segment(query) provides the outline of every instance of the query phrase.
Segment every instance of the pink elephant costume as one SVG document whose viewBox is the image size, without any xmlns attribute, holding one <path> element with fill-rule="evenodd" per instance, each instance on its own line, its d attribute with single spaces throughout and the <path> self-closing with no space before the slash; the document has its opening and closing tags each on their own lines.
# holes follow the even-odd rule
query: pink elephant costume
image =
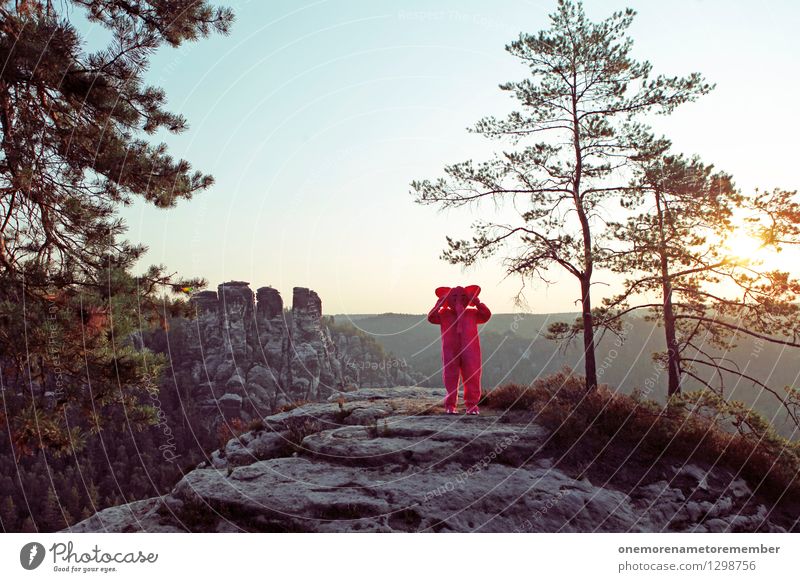
<svg viewBox="0 0 800 582">
<path fill-rule="evenodd" d="M 477 325 L 487 322 L 491 316 L 489 308 L 477 298 L 481 288 L 475 284 L 464 287 L 439 287 L 435 290 L 438 300 L 426 317 L 430 323 L 440 325 L 442 349 L 443 379 L 446 391 L 444 403 L 446 413 L 455 414 L 458 398 L 459 379 L 463 380 L 465 405 L 467 414 L 478 414 L 478 404 L 481 394 L 482 357 Z M 477 309 L 470 309 L 473 304 Z"/>
</svg>

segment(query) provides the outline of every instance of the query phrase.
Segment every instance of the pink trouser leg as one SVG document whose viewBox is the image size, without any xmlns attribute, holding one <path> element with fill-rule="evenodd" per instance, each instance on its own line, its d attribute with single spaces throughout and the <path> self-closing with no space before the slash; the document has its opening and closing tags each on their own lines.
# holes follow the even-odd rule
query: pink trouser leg
<svg viewBox="0 0 800 582">
<path fill-rule="evenodd" d="M 461 373 L 464 385 L 464 400 L 467 410 L 474 406 L 477 406 L 481 395 L 481 375 L 482 371 L 481 360 L 481 355 L 477 345 L 471 345 L 462 353 L 461 360 Z"/>
<path fill-rule="evenodd" d="M 445 401 L 444 402 L 445 408 L 452 408 L 456 407 L 458 399 L 458 391 L 460 372 L 460 358 L 459 354 L 452 355 L 443 357 L 443 380 L 446 391 Z"/>
</svg>

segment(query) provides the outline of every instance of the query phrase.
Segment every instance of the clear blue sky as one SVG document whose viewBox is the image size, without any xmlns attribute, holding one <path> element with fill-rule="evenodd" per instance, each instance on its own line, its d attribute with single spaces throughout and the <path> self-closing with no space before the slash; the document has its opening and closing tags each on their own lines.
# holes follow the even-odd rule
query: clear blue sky
<svg viewBox="0 0 800 582">
<path fill-rule="evenodd" d="M 484 115 L 507 113 L 516 102 L 497 84 L 525 76 L 525 68 L 503 48 L 522 31 L 533 33 L 547 26 L 556 1 L 414 0 L 238 1 L 219 3 L 234 8 L 237 19 L 229 36 L 215 35 L 175 50 L 164 46 L 154 57 L 145 80 L 166 89 L 169 110 L 185 114 L 190 128 L 180 136 L 157 134 L 152 141 L 166 141 L 175 157 L 182 157 L 217 180 L 212 188 L 166 212 L 139 203 L 123 211 L 131 239 L 151 247 L 142 264 L 162 263 L 186 276 L 206 276 L 212 287 L 231 278 L 279 288 L 288 304 L 293 286 L 309 286 L 321 294 L 325 313 L 425 312 L 433 305 L 433 287 L 461 282 L 481 284 L 483 300 L 496 312 L 516 311 L 511 299 L 522 283 L 504 275 L 498 258 L 464 271 L 439 259 L 447 235 L 466 237 L 477 210 L 459 209 L 444 213 L 413 203 L 408 184 L 414 179 L 440 177 L 445 163 L 485 159 L 497 144 L 465 130 Z M 800 7 L 792 1 L 676 0 L 672 2 L 589 0 L 584 8 L 595 21 L 629 5 L 639 12 L 631 29 L 635 57 L 652 61 L 656 73 L 683 75 L 697 70 L 718 86 L 711 94 L 653 123 L 685 153 L 696 153 L 732 174 L 741 188 L 798 188 L 796 139 L 800 132 L 797 116 Z M 526 295 L 532 312 L 573 311 L 579 290 L 574 279 L 555 271 L 551 287 L 529 280 Z M 597 299 L 615 284 L 612 275 L 600 274 Z M 106 32 L 89 28 L 88 46 L 101 42 Z"/>
</svg>

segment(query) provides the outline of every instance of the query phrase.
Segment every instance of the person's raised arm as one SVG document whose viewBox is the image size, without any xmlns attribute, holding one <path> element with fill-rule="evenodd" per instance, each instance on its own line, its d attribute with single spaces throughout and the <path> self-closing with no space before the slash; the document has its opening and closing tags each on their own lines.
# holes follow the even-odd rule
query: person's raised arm
<svg viewBox="0 0 800 582">
<path fill-rule="evenodd" d="M 433 308 L 429 312 L 427 316 L 428 321 L 433 324 L 440 324 L 441 320 L 439 312 L 447 297 L 445 296 L 439 298 Z"/>
<path fill-rule="evenodd" d="M 476 299 L 477 315 L 477 323 L 482 324 L 488 321 L 491 316 L 491 312 L 484 302 L 479 301 L 481 300 Z"/>
</svg>

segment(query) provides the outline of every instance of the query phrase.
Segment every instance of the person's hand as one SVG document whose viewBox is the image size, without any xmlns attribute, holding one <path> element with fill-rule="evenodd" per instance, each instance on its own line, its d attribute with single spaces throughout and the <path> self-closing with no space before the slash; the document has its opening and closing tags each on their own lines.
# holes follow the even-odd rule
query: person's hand
<svg viewBox="0 0 800 582">
<path fill-rule="evenodd" d="M 480 303 L 480 301 L 477 295 L 478 294 L 474 295 L 473 296 L 470 302 L 470 305 L 473 305 L 477 307 Z"/>
</svg>

